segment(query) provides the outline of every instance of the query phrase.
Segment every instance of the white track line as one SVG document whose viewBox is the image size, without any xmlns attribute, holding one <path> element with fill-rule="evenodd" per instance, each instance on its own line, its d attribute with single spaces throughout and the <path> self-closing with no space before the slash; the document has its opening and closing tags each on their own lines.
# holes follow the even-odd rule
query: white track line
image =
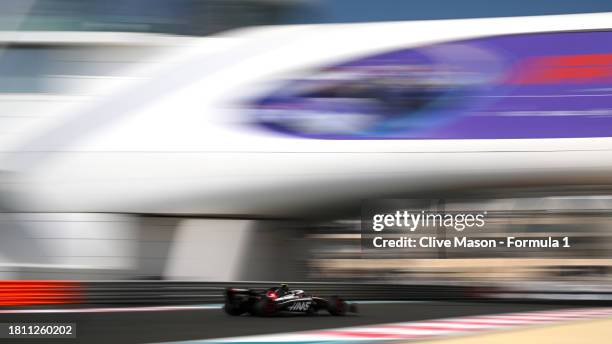
<svg viewBox="0 0 612 344">
<path fill-rule="evenodd" d="M 204 304 L 200 305 L 189 305 L 167 306 L 150 306 L 128 307 L 97 307 L 79 308 L 39 309 L 0 309 L 0 314 L 31 314 L 76 313 L 110 313 L 115 312 L 119 313 L 124 312 L 151 312 L 174 311 L 199 310 L 221 309 L 223 305 L 221 304 Z M 357 304 L 371 304 L 406 303 L 414 303 L 429 302 L 427 301 L 356 301 Z"/>
</svg>

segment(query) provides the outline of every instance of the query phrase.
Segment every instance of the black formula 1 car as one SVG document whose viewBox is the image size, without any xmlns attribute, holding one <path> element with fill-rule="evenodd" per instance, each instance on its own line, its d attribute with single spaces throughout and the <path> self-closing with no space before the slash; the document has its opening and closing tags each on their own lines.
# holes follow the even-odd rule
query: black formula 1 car
<svg viewBox="0 0 612 344">
<path fill-rule="evenodd" d="M 301 313 L 309 315 L 313 315 L 322 310 L 328 311 L 331 315 L 340 316 L 347 314 L 348 312 L 357 313 L 357 306 L 354 304 L 350 304 L 336 296 L 331 297 L 329 300 L 322 298 L 306 294 L 303 290 L 290 290 L 285 284 L 279 288 L 270 288 L 263 291 L 259 291 L 251 289 L 240 289 L 230 288 L 226 289 L 224 309 L 227 314 L 234 316 L 238 316 L 246 313 L 258 316 L 270 316 L 288 312 L 295 313 Z"/>
</svg>

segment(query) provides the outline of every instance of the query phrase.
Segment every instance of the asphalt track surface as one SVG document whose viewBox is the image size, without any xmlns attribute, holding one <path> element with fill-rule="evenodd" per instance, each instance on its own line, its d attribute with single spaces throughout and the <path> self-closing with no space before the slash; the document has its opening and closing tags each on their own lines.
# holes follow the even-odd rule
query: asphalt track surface
<svg viewBox="0 0 612 344">
<path fill-rule="evenodd" d="M 247 316 L 233 317 L 227 315 L 220 309 L 191 310 L 153 312 L 35 314 L 0 314 L 0 323 L 31 322 L 68 322 L 77 324 L 77 339 L 18 339 L 14 340 L 0 339 L 0 343 L 103 343 L 107 344 L 136 343 L 147 343 L 199 339 L 207 339 L 322 329 L 374 324 L 432 319 L 461 316 L 492 314 L 563 308 L 568 306 L 516 304 L 501 303 L 418 302 L 420 303 L 388 303 L 359 305 L 360 314 L 341 317 L 330 316 L 325 312 L 310 317 L 299 315 L 294 315 L 265 318 Z"/>
</svg>

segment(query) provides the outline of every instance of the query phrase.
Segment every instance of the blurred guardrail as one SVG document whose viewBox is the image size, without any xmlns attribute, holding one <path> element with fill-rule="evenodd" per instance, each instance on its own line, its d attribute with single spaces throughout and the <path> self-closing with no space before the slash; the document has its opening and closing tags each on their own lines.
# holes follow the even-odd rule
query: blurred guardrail
<svg viewBox="0 0 612 344">
<path fill-rule="evenodd" d="M 126 305 L 167 305 L 213 303 L 223 302 L 223 290 L 228 287 L 262 289 L 278 286 L 280 282 L 208 282 L 154 281 L 82 281 L 78 282 L 46 281 L 0 281 L 0 306 L 44 305 L 49 304 Z M 324 297 L 335 295 L 351 300 L 461 300 L 470 298 L 472 289 L 464 286 L 434 285 L 401 285 L 354 283 L 319 283 L 301 282 L 289 284 L 292 289 L 303 289 L 309 293 Z"/>
<path fill-rule="evenodd" d="M 0 306 L 7 307 L 13 307 L 39 305 L 64 304 L 79 304 L 84 302 L 83 295 L 83 286 L 81 282 L 65 281 L 35 281 L 21 280 L 13 281 L 5 280 L 0 282 Z"/>
<path fill-rule="evenodd" d="M 90 282 L 84 284 L 84 297 L 88 303 L 97 304 L 95 303 L 162 304 L 210 303 L 223 302 L 223 290 L 228 287 L 259 289 L 264 289 L 274 286 L 278 286 L 280 282 L 247 282 L 225 283 L 195 282 Z M 464 299 L 468 297 L 468 288 L 464 287 L 437 285 L 398 285 L 376 284 L 334 283 L 302 283 L 289 283 L 291 289 L 302 289 L 312 294 L 323 297 L 329 297 L 333 295 L 339 295 L 346 299 L 353 300 L 414 300 L 437 299 L 441 300 Z"/>
<path fill-rule="evenodd" d="M 223 290 L 228 287 L 256 289 L 262 290 L 274 286 L 278 286 L 280 282 L 206 282 L 184 281 L 0 281 L 0 307 L 11 307 L 54 305 L 60 304 L 69 305 L 112 305 L 117 306 L 126 305 L 174 305 L 219 303 L 223 302 Z M 289 284 L 292 289 L 302 289 L 312 294 L 323 297 L 338 295 L 348 300 L 373 300 L 377 301 L 392 300 L 434 300 L 457 301 L 533 302 L 609 304 L 612 300 L 612 290 L 583 291 L 577 290 L 553 290 L 543 287 L 505 288 L 479 287 L 472 285 L 430 284 L 403 284 L 295 282 Z"/>
</svg>

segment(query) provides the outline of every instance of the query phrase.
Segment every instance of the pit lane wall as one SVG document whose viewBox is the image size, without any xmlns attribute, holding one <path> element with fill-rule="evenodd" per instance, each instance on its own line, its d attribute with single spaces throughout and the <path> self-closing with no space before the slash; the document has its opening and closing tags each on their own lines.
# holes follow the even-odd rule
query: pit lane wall
<svg viewBox="0 0 612 344">
<path fill-rule="evenodd" d="M 0 280 L 0 307 L 40 306 L 61 304 L 82 306 L 101 305 L 169 305 L 219 303 L 223 302 L 223 291 L 228 287 L 263 289 L 280 284 L 280 281 L 260 282 L 201 282 L 179 281 L 20 281 Z M 442 285 L 403 285 L 336 283 L 294 282 L 290 284 L 291 288 L 304 290 L 311 294 L 323 297 L 338 295 L 348 300 L 464 300 L 476 297 L 473 287 Z"/>
<path fill-rule="evenodd" d="M 261 290 L 280 284 L 280 281 L 257 282 L 204 282 L 182 281 L 44 281 L 0 280 L 0 308 L 45 307 L 61 305 L 75 307 L 110 306 L 147 306 L 213 304 L 223 303 L 223 291 L 228 287 L 245 288 Z M 512 288 L 486 287 L 471 285 L 433 284 L 328 283 L 314 282 L 288 282 L 291 288 L 304 290 L 311 294 L 327 298 L 336 295 L 348 300 L 359 301 L 446 301 L 556 303 L 602 305 L 612 304 L 612 290 L 568 290 L 532 287 Z"/>
</svg>

